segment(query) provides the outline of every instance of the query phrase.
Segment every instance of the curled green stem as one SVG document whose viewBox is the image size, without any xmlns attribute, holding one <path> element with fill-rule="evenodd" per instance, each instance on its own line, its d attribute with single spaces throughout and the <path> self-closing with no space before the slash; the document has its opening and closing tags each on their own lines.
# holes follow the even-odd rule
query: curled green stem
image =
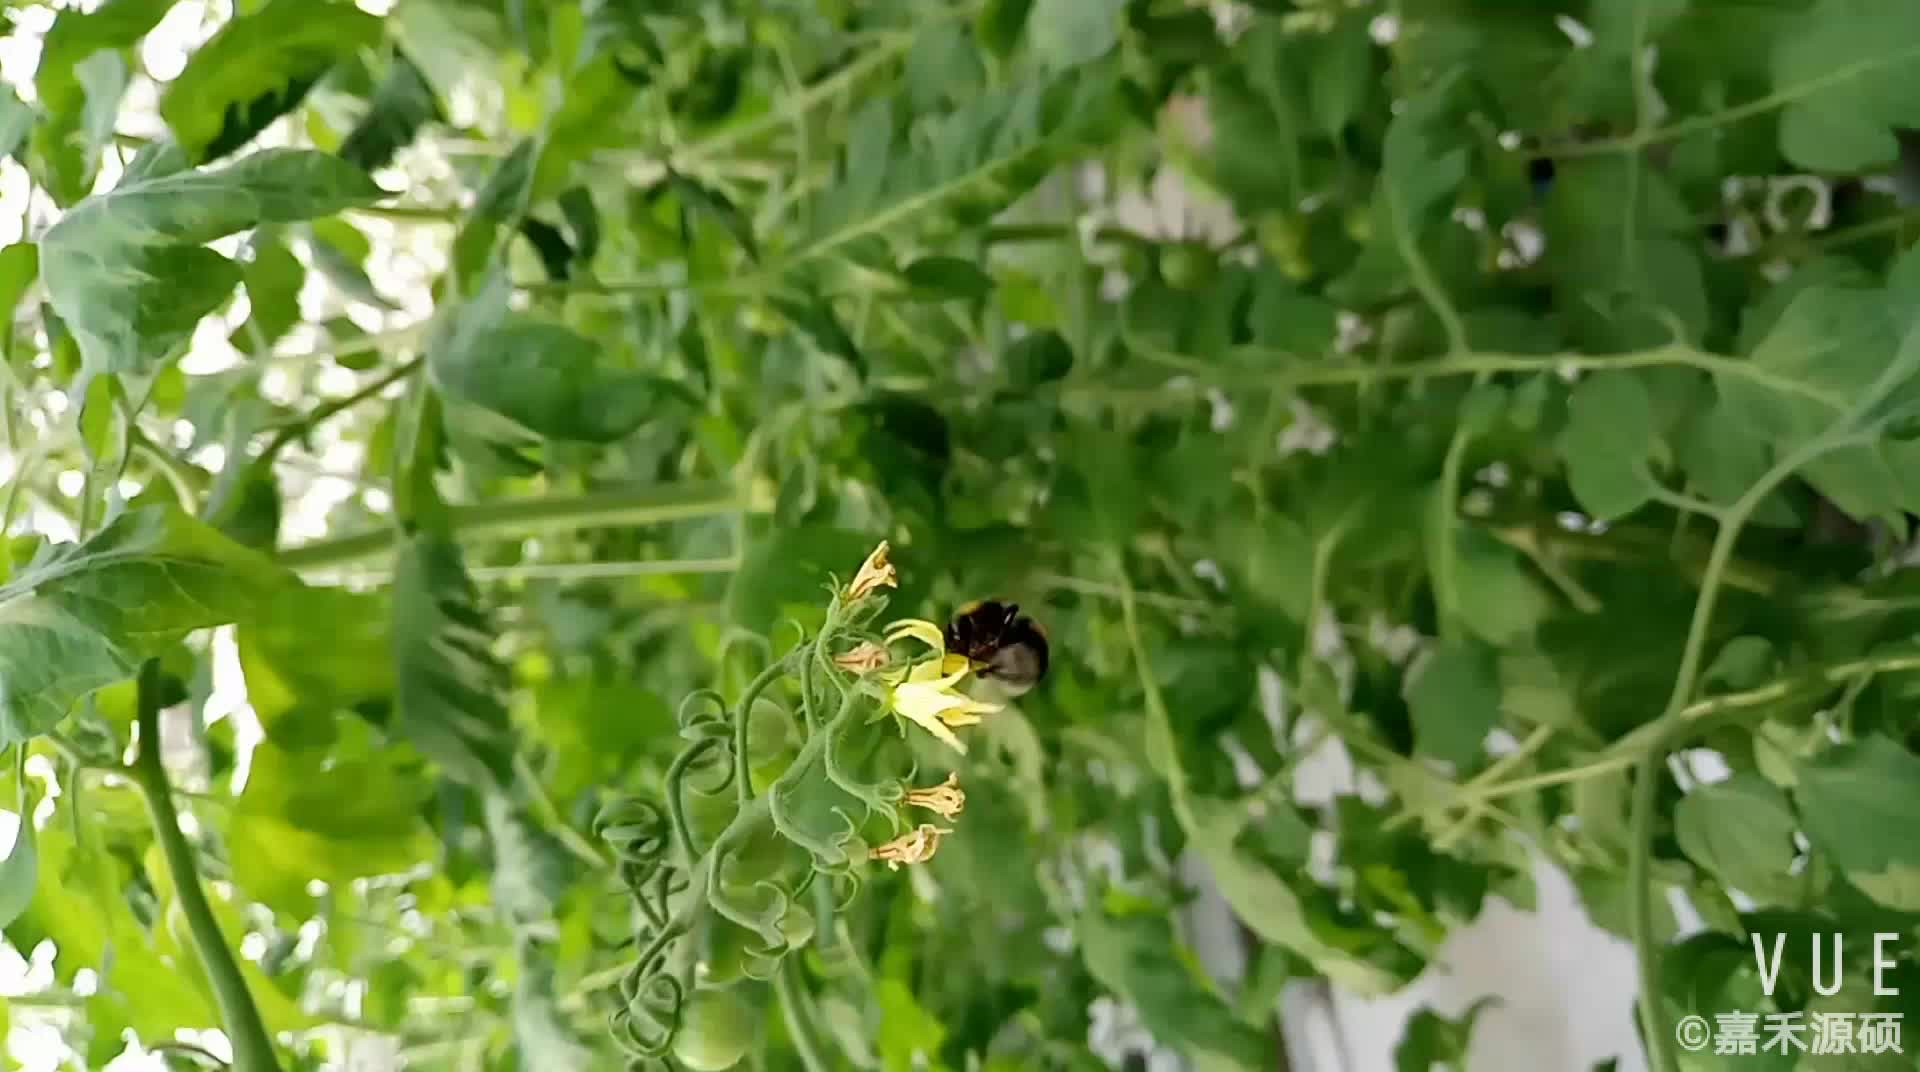
<svg viewBox="0 0 1920 1072">
<path fill-rule="evenodd" d="M 717 740 L 709 738 L 689 744 L 673 761 L 665 775 L 665 793 L 671 822 L 677 839 L 690 868 L 700 859 L 694 832 L 687 817 L 683 795 L 683 786 L 686 775 L 692 764 L 718 744 Z"/>
<path fill-rule="evenodd" d="M 738 703 L 733 715 L 734 741 L 733 758 L 738 799 L 744 805 L 754 797 L 750 776 L 749 733 L 752 710 L 760 695 L 787 671 L 792 655 L 774 661 L 750 682 Z"/>
<path fill-rule="evenodd" d="M 234 1072 L 281 1072 L 269 1034 L 202 887 L 192 849 L 181 830 L 160 752 L 159 714 L 161 705 L 160 670 L 157 660 L 148 660 L 139 671 L 137 695 L 138 754 L 130 772 L 144 797 L 183 914 L 188 923 L 193 944 L 213 988 L 222 1023 L 232 1045 Z"/>
</svg>

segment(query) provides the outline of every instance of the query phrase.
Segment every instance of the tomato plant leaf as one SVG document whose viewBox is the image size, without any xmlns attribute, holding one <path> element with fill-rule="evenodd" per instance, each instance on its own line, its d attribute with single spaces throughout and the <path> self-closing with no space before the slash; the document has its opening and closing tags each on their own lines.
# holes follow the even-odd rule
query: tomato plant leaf
<svg viewBox="0 0 1920 1072">
<path fill-rule="evenodd" d="M 17 826 L 14 841 L 5 858 L 0 860 L 0 928 L 11 926 L 31 905 L 38 882 L 39 860 L 32 794 L 29 789 L 25 762 L 26 752 L 23 742 L 17 748 L 14 770 Z"/>
<path fill-rule="evenodd" d="M 33 133 L 29 166 L 59 202 L 68 205 L 85 195 L 94 176 L 105 134 L 109 134 L 128 72 L 123 52 L 139 42 L 174 5 L 168 0 L 110 0 L 87 11 L 71 7 L 62 9 L 43 39 L 34 79 L 42 121 Z"/>
<path fill-rule="evenodd" d="M 1027 22 L 1036 0 L 986 0 L 975 18 L 975 35 L 985 49 L 1003 58 L 1012 54 L 1026 31 Z"/>
<path fill-rule="evenodd" d="M 1612 521 L 1632 513 L 1651 499 L 1655 490 L 1649 468 L 1658 446 L 1652 403 L 1642 382 L 1630 373 L 1601 373 L 1587 379 L 1575 390 L 1568 404 L 1568 422 L 1559 444 L 1573 492 L 1581 507 L 1597 520 Z"/>
<path fill-rule="evenodd" d="M 1725 781 L 1696 789 L 1684 798 L 1675 810 L 1675 832 L 1681 847 L 1688 857 L 1714 874 L 1729 887 L 1756 897 L 1778 902 L 1792 898 L 1805 881 L 1794 879 L 1790 869 L 1796 854 L 1793 839 L 1798 825 L 1784 793 L 1756 774 L 1742 771 Z"/>
<path fill-rule="evenodd" d="M 131 677 L 141 661 L 194 629 L 234 622 L 250 615 L 261 599 L 292 580 L 269 560 L 230 541 L 202 523 L 170 507 L 144 506 L 126 509 L 85 542 L 49 547 L 0 590 L 0 745 L 15 744 L 49 731 L 78 699 L 99 688 Z"/>
<path fill-rule="evenodd" d="M 1074 359 L 1072 351 L 1064 338 L 1054 330 L 1027 333 L 1009 346 L 1002 357 L 1009 385 L 1018 390 L 1031 390 L 1044 384 L 1063 379 L 1071 370 Z"/>
<path fill-rule="evenodd" d="M 1042 62 L 1058 68 L 1072 67 L 1095 60 L 1113 48 L 1118 41 L 1123 23 L 1124 0 L 1033 0 L 1026 22 L 1031 47 Z"/>
<path fill-rule="evenodd" d="M 599 344 L 562 325 L 511 312 L 508 305 L 509 284 L 497 273 L 483 290 L 450 314 L 450 325 L 430 351 L 430 365 L 435 381 L 451 398 L 501 414 L 527 430 L 552 439 L 607 443 L 628 435 L 645 422 L 679 412 L 692 403 L 691 393 L 673 381 L 639 372 L 607 368 Z"/>
<path fill-rule="evenodd" d="M 1911 911 L 1920 907 L 1920 855 L 1902 833 L 1920 821 L 1920 759 L 1885 736 L 1877 734 L 1828 748 L 1798 767 L 1797 799 L 1802 824 L 1810 841 L 1865 892 L 1891 906 Z"/>
<path fill-rule="evenodd" d="M 1783 30 L 1772 68 L 1777 93 L 1792 94 L 1780 121 L 1781 150 L 1795 165 L 1814 171 L 1842 172 L 1866 169 L 1892 162 L 1899 151 L 1893 128 L 1920 126 L 1920 46 L 1920 10 L 1897 0 L 1823 0 L 1806 9 L 1795 24 Z"/>
<path fill-rule="evenodd" d="M 1394 1052 L 1396 1072 L 1431 1072 L 1436 1068 L 1466 1068 L 1470 1043 L 1476 1022 L 1487 1008 L 1497 1004 L 1497 999 L 1487 997 L 1475 1001 L 1457 1018 L 1445 1017 L 1431 1009 L 1422 1009 L 1410 1019 Z"/>
<path fill-rule="evenodd" d="M 41 270 L 54 308 L 68 323 L 90 368 L 108 372 L 150 372 L 186 341 L 201 318 L 225 300 L 241 277 L 240 267 L 202 244 L 258 224 L 292 222 L 325 215 L 381 197 L 381 190 L 358 168 L 325 154 L 299 150 L 265 150 L 218 170 L 181 172 L 126 184 L 77 205 L 47 232 L 41 244 Z"/>
<path fill-rule="evenodd" d="M 397 719 L 400 732 L 443 768 L 449 777 L 471 786 L 497 788 L 510 784 L 514 744 L 504 699 L 507 673 L 489 649 L 493 634 L 457 545 L 437 536 L 415 535 L 399 548 L 393 587 L 392 656 L 396 678 Z"/>
<path fill-rule="evenodd" d="M 0 248 L 0 324 L 11 327 L 18 304 L 39 276 L 39 252 L 37 244 L 18 242 Z M 14 348 L 13 332 L 9 330 L 0 335 L 0 365 L 11 361 Z"/>
<path fill-rule="evenodd" d="M 992 279 L 969 261 L 954 257 L 930 256 L 914 260 L 903 269 L 902 276 L 910 287 L 926 297 L 935 300 L 957 299 L 972 300 L 984 297 L 991 293 L 994 285 Z"/>
<path fill-rule="evenodd" d="M 0 87 L 0 157 L 12 156 L 28 138 L 34 125 L 35 115 L 33 109 L 21 100 L 11 86 Z"/>
<path fill-rule="evenodd" d="M 431 840 L 421 812 L 430 787 L 417 776 L 418 758 L 408 750 L 374 742 L 363 728 L 350 746 L 327 748 L 327 765 L 315 770 L 312 755 L 264 742 L 253 751 L 246 787 L 233 810 L 227 832 L 236 877 L 255 896 L 280 911 L 298 915 L 312 910 L 311 880 L 344 887 L 357 878 L 404 873 L 430 851 Z"/>
<path fill-rule="evenodd" d="M 197 51 L 160 98 L 160 113 L 194 162 L 219 158 L 247 143 L 270 123 L 299 105 L 313 85 L 342 58 L 379 41 L 381 20 L 349 4 L 323 0 L 272 0 L 231 20 Z"/>
<path fill-rule="evenodd" d="M 1155 1037 L 1176 1046 L 1192 1061 L 1197 1072 L 1248 1072 L 1268 1066 L 1267 1043 L 1250 1027 L 1236 1019 L 1225 1004 L 1183 971 L 1173 950 L 1175 938 L 1167 919 L 1132 914 L 1116 918 L 1095 909 L 1082 913 L 1074 927 L 1090 973 L 1104 986 L 1127 999 L 1138 1009 L 1142 1022 Z"/>
<path fill-rule="evenodd" d="M 342 141 L 337 154 L 367 171 L 386 166 L 400 149 L 410 144 L 426 125 L 444 118 L 438 99 L 422 72 L 402 50 L 395 48 L 386 72 L 376 89 L 366 112 Z"/>
<path fill-rule="evenodd" d="M 1474 639 L 1448 639 L 1432 651 L 1411 679 L 1406 698 L 1413 717 L 1418 751 L 1465 767 L 1480 755 L 1487 731 L 1495 724 L 1501 698 L 1495 651 Z"/>
</svg>

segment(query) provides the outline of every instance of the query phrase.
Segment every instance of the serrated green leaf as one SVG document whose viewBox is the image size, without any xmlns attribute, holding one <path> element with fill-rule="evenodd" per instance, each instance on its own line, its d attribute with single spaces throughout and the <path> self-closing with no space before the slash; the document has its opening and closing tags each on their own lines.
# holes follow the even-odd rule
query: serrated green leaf
<svg viewBox="0 0 1920 1072">
<path fill-rule="evenodd" d="M 48 549 L 0 590 L 0 747 L 17 743 L 49 731 L 78 699 L 104 686 L 131 678 L 140 663 L 192 630 L 233 622 L 249 616 L 262 600 L 292 579 L 267 559 L 224 538 L 204 524 L 170 507 L 143 506 L 123 511 L 87 541 Z"/>
<path fill-rule="evenodd" d="M 1010 345 L 1002 358 L 1009 385 L 1017 390 L 1027 390 L 1064 378 L 1071 370 L 1075 358 L 1067 343 L 1056 331 L 1031 332 Z"/>
<path fill-rule="evenodd" d="M 1761 373 L 1752 377 L 1722 376 L 1717 389 L 1729 414 L 1778 451 L 1793 449 L 1829 429 L 1840 416 L 1877 392 L 1878 404 L 1866 415 L 1909 411 L 1920 397 L 1920 332 L 1913 329 L 1911 277 L 1920 259 L 1911 253 L 1895 264 L 1892 284 L 1886 291 L 1815 282 L 1797 291 L 1747 358 Z M 1807 480 L 1854 518 L 1890 516 L 1920 504 L 1920 479 L 1912 472 L 1917 450 L 1912 442 L 1886 441 L 1829 451 L 1809 463 L 1803 471 Z"/>
<path fill-rule="evenodd" d="M 311 879 L 341 887 L 359 878 L 406 872 L 432 856 L 433 843 L 421 812 L 431 788 L 418 774 L 419 759 L 406 750 L 364 741 L 353 746 L 327 749 L 324 762 L 316 762 L 318 754 L 290 751 L 268 741 L 254 749 L 245 790 L 232 810 L 227 836 L 236 878 L 251 895 L 281 911 L 297 915 L 312 911 Z"/>
<path fill-rule="evenodd" d="M 1724 402 L 1717 399 L 1711 404 L 1688 415 L 1675 442 L 1677 460 L 1690 485 L 1710 501 L 1723 505 L 1731 504 L 1763 477 L 1770 464 L 1766 442 Z M 1752 524 L 1786 527 L 1798 523 L 1798 517 L 1783 497 L 1777 493 L 1769 497 L 1754 514 Z"/>
<path fill-rule="evenodd" d="M 1920 127 L 1920 33 L 1920 9 L 1901 0 L 1822 0 L 1806 10 L 1797 23 L 1784 29 L 1772 64 L 1776 92 L 1788 101 L 1780 121 L 1781 152 L 1796 165 L 1812 171 L 1848 173 L 1866 170 L 1893 161 L 1899 151 L 1893 128 Z"/>
<path fill-rule="evenodd" d="M 933 300 L 975 300 L 987 296 L 994 288 L 994 280 L 970 261 L 954 257 L 928 255 L 909 263 L 902 271 L 903 279 L 917 292 Z"/>
<path fill-rule="evenodd" d="M 1474 1002 L 1457 1018 L 1444 1017 L 1431 1009 L 1422 1009 L 1409 1019 L 1395 1050 L 1395 1067 L 1398 1072 L 1433 1072 L 1435 1068 L 1465 1070 L 1472 1034 L 1478 1018 L 1486 1009 L 1499 1003 L 1496 997 L 1482 997 Z"/>
<path fill-rule="evenodd" d="M 230 341 L 240 352 L 258 355 L 264 354 L 301 319 L 299 296 L 306 279 L 306 269 L 284 243 L 270 234 L 260 234 L 254 239 L 252 259 L 241 267 L 241 278 L 249 303 L 249 318 L 232 333 Z"/>
<path fill-rule="evenodd" d="M 42 40 L 39 65 L 35 72 L 35 88 L 45 109 L 66 110 L 76 98 L 79 87 L 74 67 L 98 51 L 123 49 L 138 43 L 174 5 L 174 0 L 109 0 L 86 11 L 73 7 L 63 8 Z"/>
<path fill-rule="evenodd" d="M 975 18 L 975 37 L 987 51 L 1003 58 L 1010 55 L 1018 45 L 1025 32 L 1027 22 L 1035 0 L 986 0 Z"/>
<path fill-rule="evenodd" d="M 17 827 L 14 841 L 5 858 L 0 860 L 0 928 L 11 926 L 32 904 L 39 878 L 39 857 L 33 805 L 25 764 L 26 752 L 24 743 L 17 747 L 14 775 L 16 786 L 16 811 Z M 0 1017 L 0 1027 L 4 1027 L 4 1020 Z"/>
<path fill-rule="evenodd" d="M 11 157 L 26 140 L 31 132 L 35 119 L 34 110 L 20 99 L 11 86 L 0 85 L 0 157 Z"/>
<path fill-rule="evenodd" d="M 39 249 L 34 243 L 18 242 L 0 249 L 0 363 L 10 362 L 13 354 L 14 340 L 14 317 L 20 301 L 39 276 Z"/>
<path fill-rule="evenodd" d="M 424 75 L 403 51 L 396 49 L 384 77 L 377 87 L 366 112 L 342 141 L 337 153 L 343 158 L 369 171 L 386 166 L 400 149 L 411 143 L 425 125 L 443 118 L 438 100 Z"/>
<path fill-rule="evenodd" d="M 1042 63 L 1058 68 L 1068 68 L 1089 62 L 1105 54 L 1118 43 L 1126 0 L 1034 0 L 1026 21 L 1030 47 Z"/>
<path fill-rule="evenodd" d="M 1669 342 L 1677 324 L 1687 340 L 1698 341 L 1708 328 L 1709 299 L 1693 214 L 1675 189 L 1657 170 L 1620 157 L 1574 160 L 1558 166 L 1542 220 L 1555 256 L 1545 261 L 1577 337 L 1599 350 L 1626 349 Z"/>
<path fill-rule="evenodd" d="M 511 312 L 508 303 L 509 286 L 503 276 L 496 276 L 483 291 L 451 313 L 450 327 L 430 350 L 429 365 L 435 381 L 450 398 L 488 409 L 547 439 L 611 442 L 629 434 L 644 423 L 684 411 L 691 403 L 690 393 L 671 380 L 632 371 L 609 368 L 598 344 L 564 326 Z"/>
<path fill-rule="evenodd" d="M 1208 95 L 1208 117 L 1214 133 L 1212 141 L 1214 181 L 1245 211 L 1268 209 L 1286 212 L 1295 211 L 1305 194 L 1304 154 L 1298 144 L 1308 125 L 1307 92 L 1301 77 L 1305 67 L 1298 41 L 1271 21 L 1264 21 L 1249 31 L 1240 48 L 1247 58 L 1243 67 L 1222 69 Z"/>
<path fill-rule="evenodd" d="M 1456 523 L 1453 554 L 1449 560 L 1441 561 L 1436 548 L 1429 546 L 1429 556 L 1436 569 L 1449 569 L 1453 574 L 1450 585 L 1458 600 L 1459 617 L 1469 630 L 1493 645 L 1510 645 L 1531 634 L 1552 610 L 1551 601 L 1525 567 L 1518 552 L 1499 543 L 1483 531 Z"/>
<path fill-rule="evenodd" d="M 948 1032 L 944 1024 L 917 1001 L 907 984 L 898 979 L 886 978 L 878 981 L 876 999 L 880 1012 L 880 1027 L 873 1044 L 879 1055 L 883 1072 L 910 1072 L 925 1067 L 939 1052 Z"/>
<path fill-rule="evenodd" d="M 1315 43 L 1307 84 L 1311 114 L 1323 134 L 1336 139 L 1359 112 L 1375 79 L 1373 75 L 1374 44 L 1369 33 L 1369 19 L 1352 16 L 1340 20 L 1331 33 Z"/>
<path fill-rule="evenodd" d="M 728 616 L 734 622 L 754 631 L 765 631 L 798 608 L 815 606 L 830 575 L 847 581 L 876 541 L 871 535 L 829 526 L 811 525 L 777 531 L 754 543 L 729 585 L 727 598 Z"/>
<path fill-rule="evenodd" d="M 1732 639 L 1722 646 L 1702 675 L 1702 684 L 1736 689 L 1748 689 L 1758 687 L 1772 676 L 1776 662 L 1772 645 L 1766 638 L 1755 635 L 1743 635 Z"/>
<path fill-rule="evenodd" d="M 1893 740 L 1878 734 L 1830 747 L 1799 766 L 1796 795 L 1803 827 L 1811 843 L 1845 872 L 1869 875 L 1889 873 L 1895 866 L 1920 867 L 1920 850 L 1906 834 L 1920 824 L 1920 760 Z"/>
<path fill-rule="evenodd" d="M 511 783 L 514 743 L 504 698 L 508 683 L 507 673 L 489 649 L 494 635 L 465 567 L 459 547 L 448 540 L 423 534 L 406 539 L 398 550 L 393 586 L 392 658 L 396 676 L 396 714 L 399 731 L 455 780 L 474 787 L 500 789 Z"/>
<path fill-rule="evenodd" d="M 53 306 L 76 336 L 87 366 L 101 372 L 150 372 L 190 337 L 199 320 L 225 300 L 242 275 L 237 265 L 202 245 L 244 228 L 309 219 L 375 200 L 382 192 L 361 170 L 324 154 L 298 150 L 266 150 L 218 170 L 184 172 L 124 185 L 77 205 L 47 232 L 41 244 L 41 269 Z"/>
<path fill-rule="evenodd" d="M 27 164 L 58 202 L 69 205 L 86 194 L 92 182 L 105 135 L 109 135 L 129 68 L 121 53 L 138 43 L 174 5 L 171 0 L 110 0 L 87 12 L 70 6 L 61 11 L 41 42 L 40 60 L 34 78 L 42 120 L 33 134 Z"/>
<path fill-rule="evenodd" d="M 1252 303 L 1248 310 L 1248 326 L 1257 345 L 1284 350 L 1303 358 L 1321 358 L 1332 352 L 1338 333 L 1338 309 L 1324 298 L 1301 290 L 1278 271 L 1269 269 L 1255 278 Z"/>
<path fill-rule="evenodd" d="M 1182 970 L 1173 954 L 1174 935 L 1166 918 L 1133 914 L 1115 919 L 1096 908 L 1083 913 L 1074 925 L 1088 971 L 1102 986 L 1125 998 L 1138 1010 L 1143 1023 L 1156 1039 L 1177 1049 L 1200 1072 L 1247 1072 L 1268 1066 L 1267 1042 L 1248 1026 L 1238 1021 L 1220 998 L 1202 988 Z"/>
<path fill-rule="evenodd" d="M 1641 381 L 1630 373 L 1599 373 L 1587 379 L 1574 392 L 1569 402 L 1568 424 L 1558 445 L 1573 493 L 1583 509 L 1597 519 L 1609 521 L 1624 517 L 1649 501 L 1655 491 L 1648 465 L 1658 446 L 1651 399 Z"/>
<path fill-rule="evenodd" d="M 997 204 L 1038 182 L 1046 173 L 1045 163 L 1061 156 L 1107 122 L 1113 111 L 1111 79 L 1098 72 L 1083 72 L 1018 83 L 973 97 L 949 112 L 927 117 L 917 123 L 911 139 L 901 137 L 890 102 L 879 100 L 864 106 L 851 125 L 836 181 L 807 203 L 804 217 L 811 225 L 788 264 L 811 260 L 932 215 L 934 208 L 991 189 Z"/>
<path fill-rule="evenodd" d="M 484 804 L 485 821 L 495 857 L 492 884 L 494 900 L 515 927 L 525 927 L 549 921 L 564 890 L 567 864 L 559 849 L 526 812 L 498 793 L 489 793 Z"/>
<path fill-rule="evenodd" d="M 1501 703 L 1497 656 L 1493 649 L 1474 639 L 1444 639 L 1423 662 L 1408 686 L 1406 698 L 1414 723 L 1418 751 L 1464 768 L 1480 756 L 1485 737 L 1496 722 Z"/>
<path fill-rule="evenodd" d="M 270 0 L 262 8 L 233 18 L 197 51 L 160 98 L 160 112 L 177 139 L 196 163 L 218 158 L 244 145 L 274 120 L 298 106 L 315 83 L 341 59 L 379 40 L 381 21 L 351 4 L 322 0 Z"/>
<path fill-rule="evenodd" d="M 236 639 L 250 703 L 268 739 L 288 749 L 324 746 L 335 734 L 332 714 L 387 697 L 394 691 L 394 667 L 390 660 L 389 608 L 383 595 L 332 588 L 297 586 L 275 592 L 249 621 L 236 629 Z"/>
<path fill-rule="evenodd" d="M 1784 793 L 1756 774 L 1742 771 L 1722 783 L 1702 787 L 1688 794 L 1674 810 L 1675 835 L 1687 856 L 1727 885 L 1753 897 L 1776 903 L 1793 898 L 1805 882 L 1790 873 L 1796 853 L 1793 840 L 1797 825 Z"/>
<path fill-rule="evenodd" d="M 1444 211 L 1467 175 L 1470 155 L 1462 134 L 1464 126 L 1456 120 L 1457 75 L 1432 84 L 1406 100 L 1388 127 L 1383 147 L 1382 166 L 1372 205 L 1375 239 L 1364 247 L 1358 260 L 1344 276 L 1329 287 L 1329 295 L 1343 301 L 1373 301 L 1399 294 L 1413 285 L 1412 259 L 1428 257 L 1427 246 L 1445 218 Z M 1421 294 L 1429 302 L 1447 300 L 1445 293 Z"/>
</svg>

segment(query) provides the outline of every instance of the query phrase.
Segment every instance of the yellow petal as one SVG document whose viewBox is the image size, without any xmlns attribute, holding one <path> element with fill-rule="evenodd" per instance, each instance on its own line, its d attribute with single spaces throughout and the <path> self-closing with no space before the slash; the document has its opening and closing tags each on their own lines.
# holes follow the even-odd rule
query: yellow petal
<svg viewBox="0 0 1920 1072">
<path fill-rule="evenodd" d="M 929 659 L 916 664 L 909 670 L 906 681 L 914 684 L 942 690 L 950 690 L 962 680 L 968 671 L 964 666 L 957 669 L 950 668 L 945 660 Z"/>
<path fill-rule="evenodd" d="M 883 635 L 887 643 L 891 644 L 908 637 L 919 640 L 929 648 L 945 654 L 944 632 L 940 626 L 933 622 L 921 619 L 902 619 L 889 624 Z"/>
<path fill-rule="evenodd" d="M 966 746 L 937 715 L 918 705 L 896 704 L 894 709 L 963 755 L 967 752 Z"/>
<path fill-rule="evenodd" d="M 922 683 L 910 681 L 893 687 L 891 699 L 892 705 L 903 713 L 937 718 L 948 709 L 962 706 L 966 703 L 966 699 L 946 686 L 945 682 Z"/>
<path fill-rule="evenodd" d="M 981 720 L 981 715 L 993 713 L 1002 710 L 1002 705 L 982 702 L 963 697 L 961 703 L 949 707 L 941 711 L 940 716 L 943 721 L 952 726 L 978 724 Z"/>
</svg>

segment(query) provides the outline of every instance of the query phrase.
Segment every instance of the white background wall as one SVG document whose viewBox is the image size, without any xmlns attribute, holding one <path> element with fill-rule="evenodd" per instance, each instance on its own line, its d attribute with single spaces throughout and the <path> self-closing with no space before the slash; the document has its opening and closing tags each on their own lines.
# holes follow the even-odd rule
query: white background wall
<svg viewBox="0 0 1920 1072">
<path fill-rule="evenodd" d="M 1408 1018 L 1425 1006 L 1452 1018 L 1486 995 L 1498 1000 L 1478 1018 L 1466 1072 L 1587 1072 L 1604 1059 L 1619 1058 L 1618 1072 L 1646 1072 L 1633 1018 L 1633 1001 L 1638 989 L 1635 958 L 1630 944 L 1591 925 L 1569 879 L 1544 856 L 1535 855 L 1536 908 L 1525 912 L 1491 898 L 1478 920 L 1451 935 L 1429 970 L 1399 994 L 1370 1000 L 1317 988 L 1287 995 L 1285 1022 L 1297 1072 L 1395 1072 L 1394 1054 Z M 1310 805 L 1356 789 L 1355 770 L 1340 744 L 1329 742 L 1298 765 L 1295 798 Z"/>
<path fill-rule="evenodd" d="M 1330 1007 L 1311 1015 L 1325 1025 L 1306 1034 L 1301 1072 L 1393 1072 L 1393 1054 L 1407 1019 L 1424 1006 L 1453 1017 L 1487 994 L 1498 998 L 1478 1019 L 1467 1067 L 1470 1072 L 1586 1072 L 1602 1059 L 1619 1057 L 1618 1072 L 1646 1072 L 1632 1018 L 1632 1002 L 1637 989 L 1635 959 L 1629 944 L 1590 925 L 1568 879 L 1543 858 L 1535 868 L 1538 893 L 1536 912 L 1522 912 L 1493 899 L 1475 923 L 1451 936 L 1435 964 L 1409 988 L 1392 997 L 1369 1000 L 1333 993 Z"/>
</svg>

